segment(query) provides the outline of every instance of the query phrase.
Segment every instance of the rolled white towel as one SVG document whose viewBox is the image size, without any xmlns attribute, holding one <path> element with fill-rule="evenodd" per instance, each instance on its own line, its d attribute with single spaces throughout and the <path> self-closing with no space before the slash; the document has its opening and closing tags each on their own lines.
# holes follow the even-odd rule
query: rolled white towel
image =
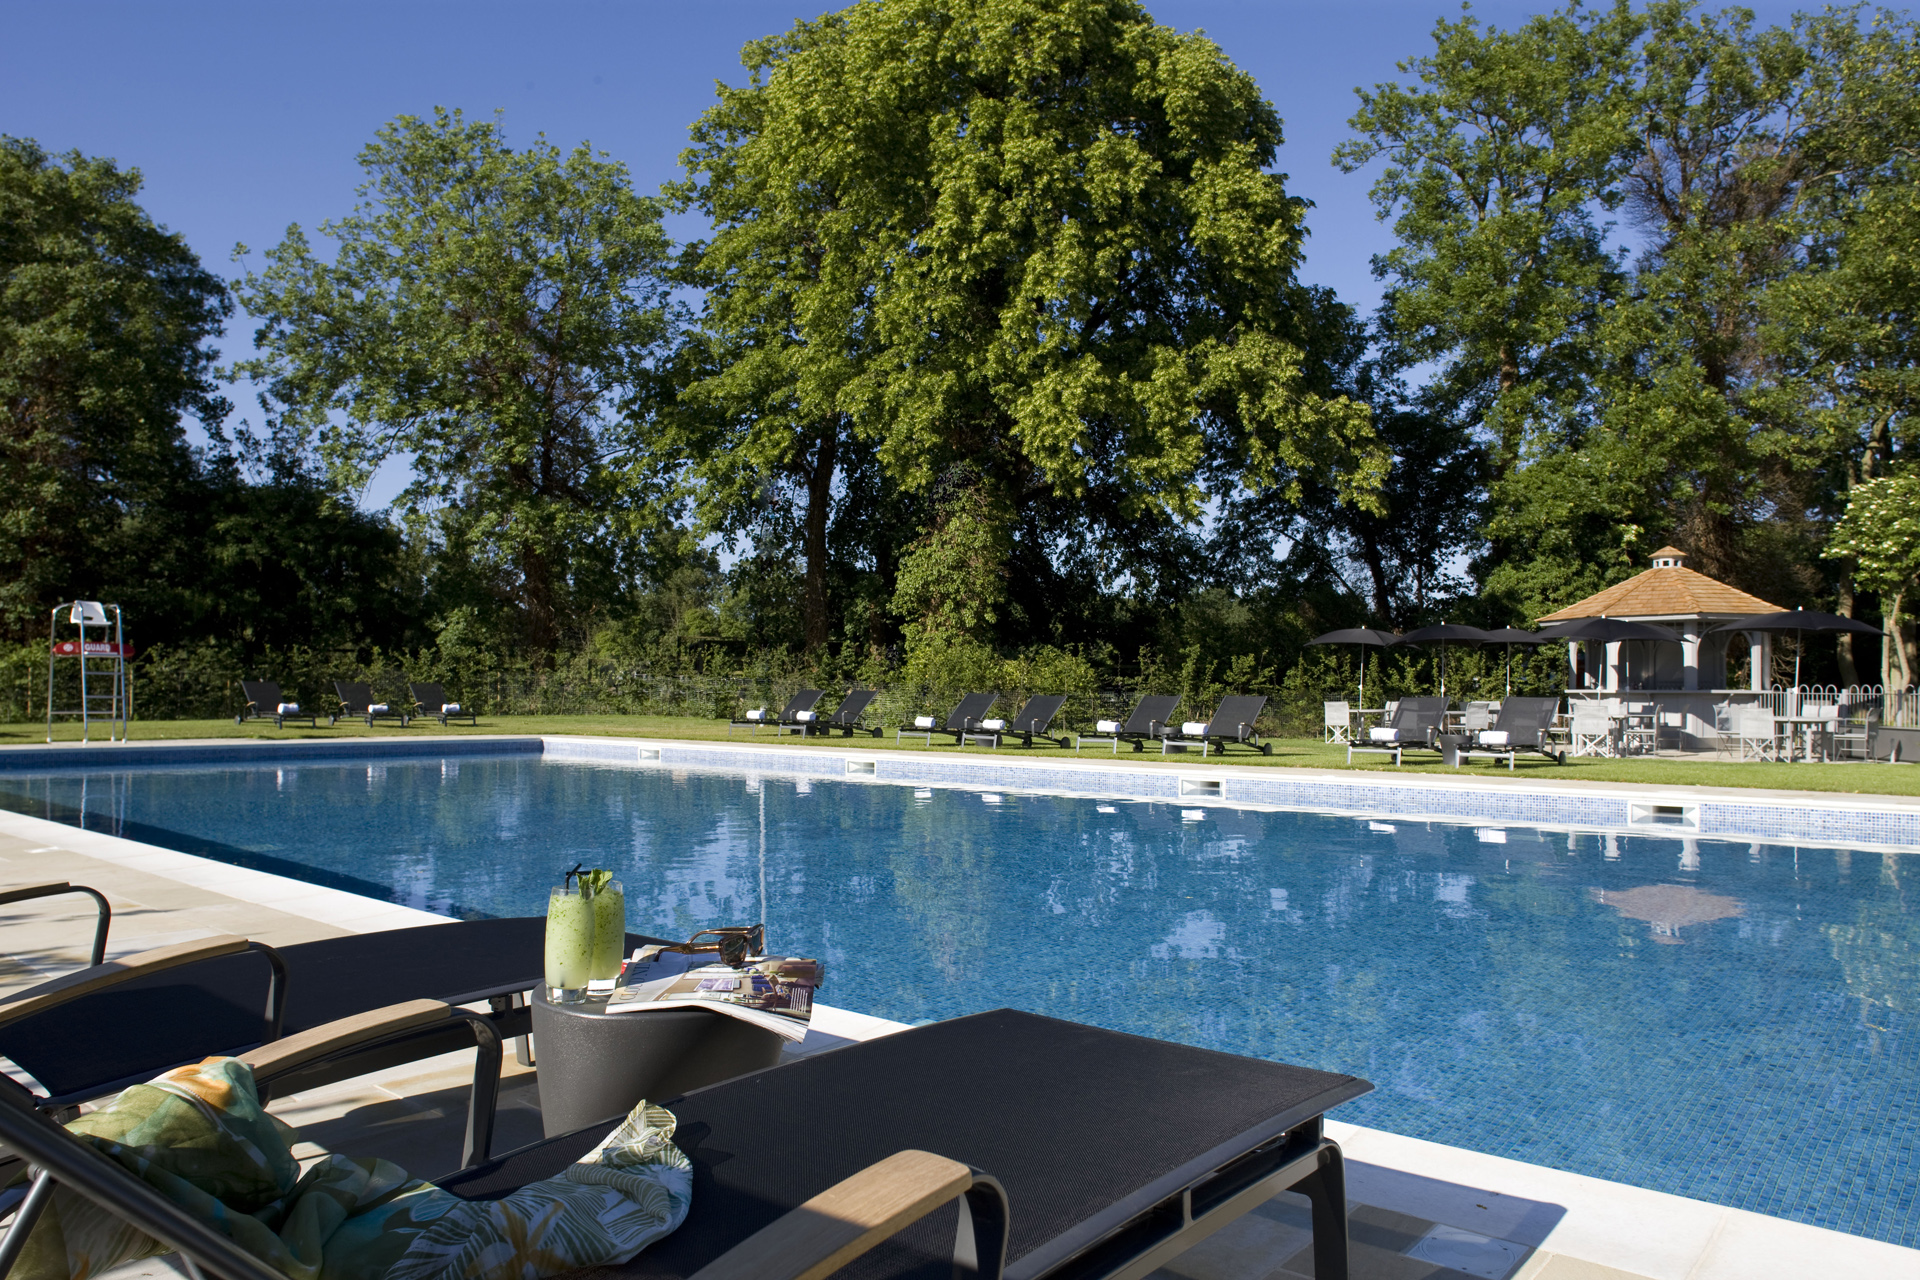
<svg viewBox="0 0 1920 1280">
<path fill-rule="evenodd" d="M 369 706 L 369 713 L 384 713 L 390 710 L 389 704 L 383 703 L 374 703 Z"/>
<path fill-rule="evenodd" d="M 1369 735 L 1371 740 L 1377 742 L 1391 742 L 1397 740 L 1397 730 L 1390 728 L 1381 728 L 1377 727 L 1371 729 Z"/>
<path fill-rule="evenodd" d="M 1509 731 L 1485 730 L 1478 733 L 1478 742 L 1484 746 L 1500 746 L 1509 744 Z"/>
<path fill-rule="evenodd" d="M 936 721 L 935 717 L 929 716 L 916 716 L 913 723 L 916 728 L 921 729 L 933 729 L 936 725 Z"/>
<path fill-rule="evenodd" d="M 1208 722 L 1185 722 L 1182 726 L 1182 733 L 1187 736 L 1203 736 L 1208 728 Z"/>
<path fill-rule="evenodd" d="M 1098 720 L 1096 724 L 1096 732 L 1103 733 L 1117 733 L 1120 729 L 1120 722 L 1109 720 Z"/>
<path fill-rule="evenodd" d="M 442 703 L 440 710 L 442 714 L 449 714 L 458 713 L 463 709 L 458 702 Z"/>
<path fill-rule="evenodd" d="M 1007 722 L 1003 719 L 989 719 L 980 722 L 983 729 L 996 732 L 1004 730 Z"/>
<path fill-rule="evenodd" d="M 746 712 L 745 719 L 748 721 L 764 721 L 767 717 L 767 708 L 763 708 L 751 709 Z"/>
<path fill-rule="evenodd" d="M 299 704 L 294 702 L 283 702 L 277 705 L 277 714 L 282 715 L 295 714 L 299 713 L 300 709 Z"/>
</svg>

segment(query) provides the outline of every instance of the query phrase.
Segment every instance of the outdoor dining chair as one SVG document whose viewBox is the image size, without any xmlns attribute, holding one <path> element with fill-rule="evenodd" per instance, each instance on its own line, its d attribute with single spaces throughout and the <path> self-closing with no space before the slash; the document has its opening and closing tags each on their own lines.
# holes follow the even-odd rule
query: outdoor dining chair
<svg viewBox="0 0 1920 1280">
<path fill-rule="evenodd" d="M 1344 701 L 1323 701 L 1323 712 L 1324 740 L 1329 743 L 1344 744 L 1351 741 L 1351 728 L 1352 716 L 1350 705 Z"/>
<path fill-rule="evenodd" d="M 1615 720 L 1604 703 L 1591 700 L 1579 700 L 1572 705 L 1569 732 L 1569 756 L 1611 757 L 1618 754 Z"/>
</svg>

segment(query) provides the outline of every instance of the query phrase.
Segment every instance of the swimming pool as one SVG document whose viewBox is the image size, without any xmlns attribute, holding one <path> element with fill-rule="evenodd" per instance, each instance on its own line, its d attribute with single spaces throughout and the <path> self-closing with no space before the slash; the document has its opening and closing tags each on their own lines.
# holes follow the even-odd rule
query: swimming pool
<svg viewBox="0 0 1920 1280">
<path fill-rule="evenodd" d="M 775 947 L 827 960 L 829 1003 L 909 1022 L 1004 1005 L 1367 1077 L 1378 1090 L 1338 1113 L 1356 1123 L 1917 1246 L 1920 1172 L 1920 910 L 1914 854 L 1443 824 L 548 761 L 526 754 L 0 776 L 0 804 L 165 846 L 455 914 L 536 914 L 561 870 L 577 861 L 613 867 L 626 883 L 633 929 L 669 935 L 765 915 Z"/>
</svg>

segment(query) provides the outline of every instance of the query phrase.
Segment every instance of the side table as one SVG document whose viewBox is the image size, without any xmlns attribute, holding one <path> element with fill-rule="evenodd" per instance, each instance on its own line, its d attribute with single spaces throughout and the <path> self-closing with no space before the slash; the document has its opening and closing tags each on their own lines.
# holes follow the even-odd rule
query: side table
<svg viewBox="0 0 1920 1280">
<path fill-rule="evenodd" d="M 537 1080 L 545 1136 L 554 1137 L 627 1112 L 642 1098 L 656 1101 L 777 1064 L 786 1038 L 720 1013 L 697 1008 L 608 1014 L 605 1001 L 588 1000 L 574 1005 L 553 1005 L 542 986 L 532 995 L 531 1010 L 537 1060 Z"/>
<path fill-rule="evenodd" d="M 1442 763 L 1448 767 L 1461 767 L 1460 752 L 1468 747 L 1471 741 L 1470 735 L 1463 733 L 1442 733 L 1436 735 L 1436 744 L 1442 753 Z"/>
</svg>

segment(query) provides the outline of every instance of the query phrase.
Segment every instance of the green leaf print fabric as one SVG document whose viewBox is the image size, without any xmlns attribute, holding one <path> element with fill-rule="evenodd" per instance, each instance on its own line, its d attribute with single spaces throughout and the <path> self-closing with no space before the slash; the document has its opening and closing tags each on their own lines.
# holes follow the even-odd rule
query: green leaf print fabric
<svg viewBox="0 0 1920 1280">
<path fill-rule="evenodd" d="M 495 1201 L 464 1201 L 383 1160 L 327 1155 L 302 1174 L 289 1148 L 296 1135 L 261 1108 L 250 1069 L 237 1059 L 216 1057 L 122 1092 L 110 1107 L 75 1119 L 68 1129 L 290 1280 L 537 1280 L 577 1268 L 625 1261 L 679 1226 L 690 1205 L 691 1165 L 671 1140 L 675 1121 L 670 1112 L 643 1102 L 595 1149 L 566 1171 Z M 63 1187 L 37 1223 L 11 1280 L 88 1280 L 118 1263 L 163 1251 L 158 1243 Z"/>
</svg>

